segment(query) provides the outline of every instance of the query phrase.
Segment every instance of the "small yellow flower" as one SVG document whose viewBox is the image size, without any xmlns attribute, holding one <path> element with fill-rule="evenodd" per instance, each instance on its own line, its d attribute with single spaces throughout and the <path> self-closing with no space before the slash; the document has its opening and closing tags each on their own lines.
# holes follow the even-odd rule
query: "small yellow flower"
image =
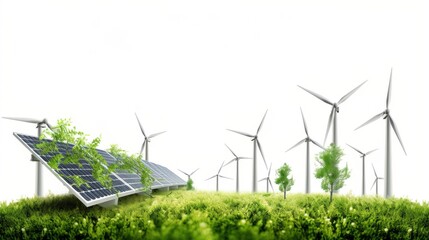
<svg viewBox="0 0 429 240">
<path fill-rule="evenodd" d="M 384 228 L 384 231 L 387 232 L 388 232 L 388 228 Z"/>
<path fill-rule="evenodd" d="M 412 228 L 409 228 L 408 231 L 408 233 L 412 232 Z"/>
</svg>

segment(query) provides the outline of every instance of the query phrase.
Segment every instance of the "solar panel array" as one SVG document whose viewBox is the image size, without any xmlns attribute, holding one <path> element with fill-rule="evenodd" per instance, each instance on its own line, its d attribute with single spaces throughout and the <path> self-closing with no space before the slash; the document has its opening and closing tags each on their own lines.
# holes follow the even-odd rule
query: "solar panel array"
<svg viewBox="0 0 429 240">
<path fill-rule="evenodd" d="M 143 186 L 140 181 L 140 176 L 136 174 L 128 172 L 124 170 L 118 170 L 109 176 L 112 180 L 112 190 L 106 188 L 92 176 L 92 168 L 86 160 L 80 159 L 81 166 L 74 164 L 60 164 L 57 170 L 50 167 L 48 163 L 54 155 L 53 153 L 43 155 L 36 145 L 41 142 L 37 137 L 30 136 L 22 134 L 14 133 L 14 134 L 26 148 L 64 184 L 70 191 L 73 194 L 87 207 L 117 199 L 119 197 L 142 192 Z M 151 189 L 157 189 L 169 187 L 178 187 L 185 186 L 187 183 L 167 168 L 163 166 L 151 162 L 143 161 L 144 164 L 150 169 L 153 182 Z M 109 165 L 118 161 L 112 155 L 105 151 L 97 149 L 98 153 L 104 158 Z M 68 149 L 71 149 L 74 145 L 62 143 L 57 143 L 58 151 L 64 155 Z M 85 180 L 87 184 L 83 184 L 78 186 L 72 176 L 78 176 Z M 46 142 L 51 140 L 42 140 Z"/>
</svg>

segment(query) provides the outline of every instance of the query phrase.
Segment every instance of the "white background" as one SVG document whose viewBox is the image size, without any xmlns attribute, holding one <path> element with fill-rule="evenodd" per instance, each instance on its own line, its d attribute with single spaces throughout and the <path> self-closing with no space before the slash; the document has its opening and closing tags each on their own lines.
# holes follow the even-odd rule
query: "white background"
<svg viewBox="0 0 429 240">
<path fill-rule="evenodd" d="M 147 134 L 168 130 L 168 132 L 153 139 L 150 146 L 150 159 L 178 172 L 177 168 L 190 172 L 201 168 L 193 177 L 197 190 L 215 190 L 215 180 L 204 181 L 215 174 L 223 161 L 234 158 L 223 144 L 227 143 L 238 155 L 252 157 L 253 146 L 250 139 L 224 130 L 229 128 L 254 134 L 266 109 L 268 113 L 259 136 L 268 163 L 273 162 L 272 179 L 276 169 L 286 162 L 292 167 L 295 182 L 292 193 L 303 193 L 305 188 L 305 144 L 285 154 L 286 149 L 305 137 L 299 107 L 303 108 L 310 134 L 317 142 L 323 142 L 331 107 L 298 88 L 298 84 L 336 101 L 363 81 L 368 80 L 356 93 L 340 106 L 338 117 L 339 144 L 345 151 L 344 161 L 351 169 L 352 175 L 340 193 L 360 195 L 362 170 L 359 155 L 344 144 L 350 144 L 364 151 L 380 149 L 367 157 L 366 186 L 368 194 L 375 194 L 375 188 L 369 191 L 374 179 L 371 162 L 380 176 L 384 176 L 385 121 L 380 120 L 356 131 L 352 130 L 384 109 L 390 71 L 393 67 L 392 98 L 390 108 L 408 154 L 403 153 L 396 136 L 392 135 L 393 195 L 421 201 L 429 201 L 427 148 L 428 98 L 428 6 L 421 1 L 361 1 L 352 4 L 341 1 L 189 1 L 56 1 L 0 1 L 0 116 L 47 118 L 54 124 L 58 118 L 71 118 L 75 126 L 94 137 L 102 135 L 102 149 L 115 142 L 131 153 L 140 151 L 143 138 L 134 115 L 138 114 Z M 35 195 L 35 163 L 30 161 L 29 151 L 13 136 L 13 132 L 37 135 L 37 129 L 31 124 L 0 119 L 0 201 L 9 201 Z M 55 177 L 44 168 L 44 194 L 68 192 Z M 251 192 L 251 160 L 243 160 L 241 164 L 240 189 Z M 221 191 L 235 191 L 235 180 L 220 180 Z M 235 177 L 235 165 L 229 165 L 221 171 L 224 176 Z M 266 169 L 259 155 L 258 164 L 258 179 L 266 176 Z M 311 192 L 321 192 L 320 183 L 311 175 Z M 312 175 L 315 167 L 314 157 L 319 150 L 311 145 Z M 380 182 L 380 194 L 384 194 L 384 182 Z M 265 191 L 265 183 L 260 182 L 259 191 Z"/>
</svg>

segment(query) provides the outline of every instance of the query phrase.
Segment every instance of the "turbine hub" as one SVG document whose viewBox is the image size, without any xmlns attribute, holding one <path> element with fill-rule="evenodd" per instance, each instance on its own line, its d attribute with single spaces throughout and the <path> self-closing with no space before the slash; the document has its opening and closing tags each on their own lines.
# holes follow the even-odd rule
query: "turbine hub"
<svg viewBox="0 0 429 240">
<path fill-rule="evenodd" d="M 339 113 L 339 107 L 337 103 L 334 103 L 334 107 L 337 113 Z"/>
</svg>

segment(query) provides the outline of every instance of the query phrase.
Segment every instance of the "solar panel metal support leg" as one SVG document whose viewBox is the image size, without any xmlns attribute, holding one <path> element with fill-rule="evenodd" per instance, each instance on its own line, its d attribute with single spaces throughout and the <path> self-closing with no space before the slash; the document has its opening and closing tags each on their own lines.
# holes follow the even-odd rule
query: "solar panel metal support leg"
<svg viewBox="0 0 429 240">
<path fill-rule="evenodd" d="M 98 204 L 100 206 L 104 208 L 111 208 L 118 205 L 118 198 L 115 198 L 115 199 L 105 202 Z"/>
</svg>

